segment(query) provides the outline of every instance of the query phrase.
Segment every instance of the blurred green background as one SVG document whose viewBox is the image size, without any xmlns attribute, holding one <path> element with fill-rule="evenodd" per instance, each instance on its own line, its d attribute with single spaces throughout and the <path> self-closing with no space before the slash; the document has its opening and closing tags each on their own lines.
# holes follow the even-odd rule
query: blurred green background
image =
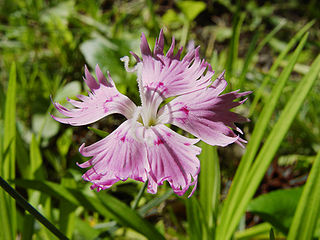
<svg viewBox="0 0 320 240">
<path fill-rule="evenodd" d="M 123 219 L 95 211 L 100 206 L 93 206 L 89 199 L 99 199 L 89 189 L 89 184 L 80 179 L 84 169 L 79 169 L 75 163 L 84 161 L 77 148 L 84 142 L 88 144 L 100 139 L 95 130 L 90 130 L 85 127 L 69 127 L 54 121 L 48 113 L 55 114 L 50 98 L 66 105 L 66 98 L 87 92 L 82 79 L 85 64 L 92 70 L 98 63 L 105 74 L 109 70 L 120 91 L 139 104 L 136 76 L 125 71 L 120 58 L 132 51 L 140 55 L 139 45 L 141 32 L 145 33 L 152 48 L 161 28 L 165 34 L 165 49 L 169 48 L 172 36 L 176 38 L 177 45 L 186 47 L 190 44 L 200 45 L 201 56 L 206 58 L 216 72 L 215 77 L 226 68 L 226 79 L 229 83 L 229 90 L 253 91 L 248 101 L 236 111 L 250 118 L 251 122 L 240 127 L 244 129 L 244 137 L 250 141 L 250 135 L 266 101 L 283 68 L 287 67 L 291 51 L 279 62 L 279 66 L 272 74 L 266 86 L 261 87 L 263 81 L 273 63 L 297 32 L 313 20 L 313 25 L 308 29 L 309 37 L 294 67 L 289 80 L 283 90 L 266 131 L 269 132 L 302 77 L 308 73 L 311 64 L 320 51 L 320 9 L 318 0 L 260 1 L 256 0 L 242 1 L 219 0 L 215 1 L 153 1 L 149 0 L 117 1 L 108 0 L 90 1 L 0 0 L 0 136 L 5 139 L 5 107 L 11 66 L 14 61 L 16 68 L 16 92 L 15 143 L 14 174 L 6 179 L 20 179 L 15 182 L 18 191 L 72 239 L 139 239 L 144 238 L 136 232 L 124 227 Z M 296 187 L 304 184 L 315 155 L 320 150 L 320 82 L 316 81 L 315 85 L 304 101 L 286 137 L 283 141 L 256 194 L 267 193 L 273 190 Z M 184 199 L 170 194 L 169 186 L 163 185 L 156 196 L 145 194 L 139 203 L 140 215 L 144 216 L 168 239 L 183 239 L 188 235 Z M 218 148 L 221 167 L 221 200 L 225 196 L 244 150 L 236 145 L 224 149 Z M 18 207 L 17 216 L 17 234 L 24 239 L 54 239 L 53 235 Z M 129 181 L 123 184 L 118 184 L 106 192 L 131 207 L 142 184 Z M 74 199 L 64 203 L 62 189 L 24 181 L 25 179 L 57 183 L 61 186 L 82 190 L 87 194 L 81 205 Z M 115 114 L 90 126 L 110 133 L 125 119 Z M 247 213 L 243 220 L 243 228 L 261 223 L 262 219 L 256 213 Z M 155 196 L 159 201 L 142 210 Z M 254 101 L 257 92 L 262 95 Z"/>
</svg>

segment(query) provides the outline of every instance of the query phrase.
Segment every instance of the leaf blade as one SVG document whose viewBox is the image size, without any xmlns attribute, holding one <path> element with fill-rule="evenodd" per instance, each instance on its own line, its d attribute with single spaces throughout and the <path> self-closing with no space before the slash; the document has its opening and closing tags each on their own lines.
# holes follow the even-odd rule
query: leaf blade
<svg viewBox="0 0 320 240">
<path fill-rule="evenodd" d="M 289 231 L 288 240 L 299 239 L 312 239 L 315 229 L 317 220 L 317 216 L 319 219 L 320 209 L 320 151 L 319 151 L 309 175 L 308 179 L 306 183 L 301 197 L 299 201 L 298 206 L 295 213 L 292 224 Z M 303 219 L 303 221 L 300 220 Z"/>
<path fill-rule="evenodd" d="M 250 171 L 244 186 L 248 186 L 243 190 L 243 196 L 247 196 L 241 199 L 236 208 L 226 234 L 227 238 L 231 236 L 237 225 L 238 220 L 239 220 L 244 212 L 247 205 L 250 200 L 253 196 L 269 165 L 276 152 L 280 145 L 282 140 L 287 132 L 297 113 L 307 95 L 311 88 L 317 78 L 320 71 L 320 53 L 313 63 L 309 72 L 301 81 L 289 100 L 281 114 L 279 119 L 273 128 L 264 145 L 258 155 Z"/>
</svg>

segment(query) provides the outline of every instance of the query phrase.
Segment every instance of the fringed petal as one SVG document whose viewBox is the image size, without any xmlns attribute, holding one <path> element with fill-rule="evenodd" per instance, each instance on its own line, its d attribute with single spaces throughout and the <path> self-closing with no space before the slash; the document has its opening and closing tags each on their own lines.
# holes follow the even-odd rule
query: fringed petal
<svg viewBox="0 0 320 240">
<path fill-rule="evenodd" d="M 127 120 L 122 124 L 113 132 L 105 138 L 91 145 L 86 147 L 82 145 L 79 150 L 82 155 L 86 157 L 93 157 L 88 161 L 78 165 L 83 168 L 91 167 L 83 176 L 84 180 L 92 182 L 92 189 L 97 188 L 97 191 L 111 187 L 116 182 L 120 180 L 125 181 L 129 178 L 139 181 L 144 182 L 147 180 L 147 171 L 149 171 L 149 164 L 147 160 L 147 156 L 145 146 L 143 141 L 137 139 L 136 135 L 139 135 L 139 131 L 143 131 L 144 128 L 136 122 L 131 120 Z"/>
<path fill-rule="evenodd" d="M 180 48 L 174 56 L 175 42 L 174 38 L 172 38 L 172 44 L 165 56 L 163 51 L 164 45 L 164 41 L 163 30 L 161 30 L 159 36 L 156 40 L 154 49 L 152 54 L 146 38 L 144 34 L 142 34 L 140 47 L 141 49 L 142 59 L 140 60 L 137 55 L 132 53 L 138 62 L 142 62 L 142 67 L 138 77 L 141 81 L 144 95 L 154 95 L 150 92 L 155 92 L 159 99 L 152 98 L 154 102 L 160 103 L 167 98 L 196 91 L 208 87 L 211 83 L 211 79 L 214 73 L 210 65 L 199 57 L 199 47 L 190 49 L 187 53 L 184 58 L 180 60 L 180 58 L 183 48 Z"/>
<path fill-rule="evenodd" d="M 209 88 L 200 90 L 192 93 L 183 95 L 176 98 L 163 107 L 158 114 L 158 123 L 171 123 L 190 133 L 211 145 L 225 146 L 234 142 L 236 142 L 241 145 L 244 140 L 242 139 L 233 132 L 231 128 L 240 131 L 235 125 L 234 122 L 247 122 L 248 119 L 229 110 L 243 103 L 246 99 L 239 101 L 233 101 L 239 98 L 250 94 L 250 92 L 239 93 L 236 91 L 218 96 L 225 88 L 227 84 L 222 75 L 220 75 L 214 83 Z"/>
<path fill-rule="evenodd" d="M 96 73 L 99 83 L 97 83 L 93 76 L 89 72 L 85 66 L 85 81 L 88 86 L 91 90 L 91 92 L 89 92 L 89 96 L 80 95 L 76 96 L 81 100 L 79 101 L 74 100 L 67 98 L 67 99 L 75 108 L 71 109 L 67 109 L 58 103 L 53 103 L 57 110 L 67 118 L 61 118 L 54 116 L 51 117 L 60 122 L 76 126 L 89 124 L 94 122 L 110 114 L 119 113 L 123 115 L 128 119 L 132 117 L 134 112 L 136 108 L 135 104 L 127 97 L 119 92 L 116 88 L 112 79 L 108 73 L 108 79 L 103 75 L 98 65 L 96 67 Z"/>
<path fill-rule="evenodd" d="M 163 125 L 158 125 L 146 129 L 144 136 L 146 142 L 147 156 L 150 166 L 149 179 L 148 192 L 153 193 L 157 192 L 157 185 L 162 185 L 164 181 L 168 181 L 170 185 L 176 194 L 181 196 L 187 191 L 190 186 L 196 186 L 197 181 L 200 168 L 200 163 L 196 155 L 200 154 L 201 149 L 193 144 L 199 141 L 198 139 L 191 139 L 180 135 Z"/>
</svg>

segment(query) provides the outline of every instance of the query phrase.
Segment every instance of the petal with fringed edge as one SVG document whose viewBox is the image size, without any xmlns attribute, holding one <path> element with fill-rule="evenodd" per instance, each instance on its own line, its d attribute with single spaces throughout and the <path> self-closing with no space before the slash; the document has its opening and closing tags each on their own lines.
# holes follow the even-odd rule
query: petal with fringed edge
<svg viewBox="0 0 320 240">
<path fill-rule="evenodd" d="M 76 126 L 84 125 L 92 123 L 102 118 L 111 114 L 118 113 L 122 114 L 128 119 L 132 117 L 136 108 L 135 104 L 127 97 L 119 92 L 116 88 L 114 83 L 109 74 L 108 75 L 108 79 L 105 78 L 98 65 L 96 67 L 96 73 L 99 83 L 96 82 L 95 78 L 91 75 L 85 66 L 85 74 L 86 78 L 84 78 L 85 82 L 91 90 L 88 94 L 88 96 L 80 95 L 77 96 L 80 101 L 74 100 L 67 98 L 67 100 L 76 108 L 69 109 L 55 102 L 54 105 L 57 110 L 67 118 L 62 118 L 54 116 L 51 116 L 59 122 Z"/>
<path fill-rule="evenodd" d="M 168 123 L 173 124 L 190 133 L 211 145 L 225 146 L 235 142 L 241 145 L 241 142 L 246 142 L 234 133 L 231 128 L 235 129 L 241 132 L 234 124 L 236 122 L 247 122 L 248 119 L 229 110 L 243 103 L 246 99 L 239 101 L 233 101 L 249 94 L 252 92 L 246 92 L 240 93 L 236 91 L 221 95 L 219 95 L 225 88 L 227 84 L 222 73 L 218 78 L 209 88 L 200 90 L 195 92 L 177 97 L 160 109 L 158 115 L 158 123 Z"/>
<path fill-rule="evenodd" d="M 129 178 L 139 181 L 144 182 L 147 180 L 147 173 L 149 170 L 149 164 L 147 160 L 147 155 L 144 142 L 137 137 L 141 135 L 144 128 L 141 124 L 131 120 L 128 120 L 123 123 L 113 132 L 105 138 L 91 145 L 86 147 L 82 145 L 79 150 L 82 155 L 86 157 L 93 157 L 89 160 L 79 165 L 82 168 L 92 167 L 83 176 L 83 180 L 90 181 L 93 185 L 90 187 L 93 189 L 97 188 L 98 191 L 111 187 L 116 182 L 120 180 L 125 181 Z"/>
<path fill-rule="evenodd" d="M 196 155 L 200 154 L 201 149 L 194 145 L 200 140 L 187 138 L 175 132 L 164 125 L 158 125 L 145 129 L 144 136 L 147 152 L 147 156 L 150 166 L 148 189 L 148 192 L 156 194 L 158 185 L 162 185 L 165 180 L 168 181 L 175 193 L 181 196 L 187 191 L 189 187 L 193 185 L 194 187 L 190 195 L 191 196 L 195 190 L 200 169 L 200 162 Z"/>
<path fill-rule="evenodd" d="M 211 79 L 214 73 L 210 65 L 204 60 L 199 57 L 199 47 L 191 49 L 187 53 L 180 61 L 180 56 L 183 48 L 180 48 L 174 56 L 173 52 L 175 47 L 175 42 L 173 37 L 171 46 L 165 56 L 163 52 L 164 42 L 163 32 L 161 29 L 159 36 L 156 40 L 153 52 L 151 51 L 146 38 L 142 33 L 140 46 L 142 57 L 141 61 L 136 54 L 132 53 L 132 55 L 136 58 L 138 62 L 142 62 L 142 66 L 140 71 L 138 71 L 138 80 L 140 78 L 143 89 L 143 94 L 146 95 L 155 96 L 149 100 L 160 104 L 166 98 L 192 92 L 208 87 L 211 83 Z"/>
</svg>

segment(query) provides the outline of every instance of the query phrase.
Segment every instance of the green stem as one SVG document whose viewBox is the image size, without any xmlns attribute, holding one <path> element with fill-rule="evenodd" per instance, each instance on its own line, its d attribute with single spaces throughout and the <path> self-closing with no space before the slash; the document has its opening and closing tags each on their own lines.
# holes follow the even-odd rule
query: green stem
<svg viewBox="0 0 320 240">
<path fill-rule="evenodd" d="M 134 210 L 136 209 L 143 194 L 147 186 L 148 182 L 147 180 L 140 189 L 140 190 L 134 201 L 133 206 L 132 204 L 132 209 Z"/>
<path fill-rule="evenodd" d="M 14 189 L 1 177 L 0 178 L 0 185 L 10 196 L 14 198 L 19 205 L 26 210 L 32 215 L 48 229 L 56 236 L 60 239 L 64 240 L 68 240 L 68 238 L 62 233 L 49 221 L 39 212 L 30 204 Z"/>
</svg>

